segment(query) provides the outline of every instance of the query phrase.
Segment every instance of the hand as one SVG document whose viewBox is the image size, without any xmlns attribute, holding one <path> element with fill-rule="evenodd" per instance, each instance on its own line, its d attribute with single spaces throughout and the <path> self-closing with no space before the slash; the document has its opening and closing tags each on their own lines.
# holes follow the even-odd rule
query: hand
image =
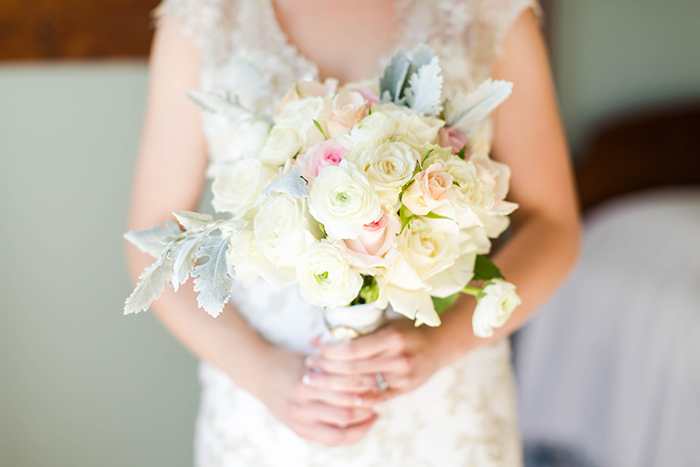
<svg viewBox="0 0 700 467">
<path fill-rule="evenodd" d="M 320 390 L 360 391 L 369 387 L 373 392 L 361 394 L 363 407 L 370 407 L 396 396 L 411 391 L 424 383 L 449 360 L 433 328 L 423 326 L 416 328 L 411 321 L 402 319 L 392 320 L 385 328 L 347 343 L 333 343 L 320 346 L 320 355 L 308 356 L 305 362 L 307 367 L 315 371 L 306 374 L 310 385 Z M 380 393 L 375 373 L 380 373 L 388 385 L 388 390 Z"/>
<path fill-rule="evenodd" d="M 305 371 L 303 356 L 277 348 L 273 348 L 269 357 L 265 360 L 264 371 L 265 377 L 256 395 L 268 408 L 276 418 L 287 425 L 300 436 L 308 440 L 331 446 L 354 444 L 362 438 L 377 419 L 377 415 L 367 407 L 360 407 L 357 403 L 357 396 L 355 392 L 342 390 L 353 386 L 340 384 L 335 390 L 322 389 L 301 382 Z"/>
</svg>

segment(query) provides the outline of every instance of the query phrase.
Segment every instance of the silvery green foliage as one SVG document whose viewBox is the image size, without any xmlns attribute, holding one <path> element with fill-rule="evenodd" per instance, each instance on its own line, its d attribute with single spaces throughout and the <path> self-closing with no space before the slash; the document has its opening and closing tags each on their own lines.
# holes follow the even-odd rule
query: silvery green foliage
<svg viewBox="0 0 700 467">
<path fill-rule="evenodd" d="M 245 121 L 259 116 L 256 110 L 249 109 L 241 104 L 237 96 L 222 96 L 218 94 L 193 90 L 186 94 L 192 101 L 204 110 L 213 113 L 223 115 L 238 121 Z"/>
<path fill-rule="evenodd" d="M 263 194 L 268 199 L 278 194 L 286 194 L 292 197 L 299 198 L 303 198 L 309 196 L 309 190 L 307 186 L 307 181 L 302 176 L 301 172 L 296 169 L 292 169 L 288 174 L 272 182 L 264 189 Z"/>
<path fill-rule="evenodd" d="M 165 227 L 155 226 L 149 229 L 140 231 L 131 231 L 124 234 L 124 238 L 137 247 L 141 251 L 157 258 L 164 252 L 171 238 L 175 238 L 184 235 L 176 223 L 166 219 Z"/>
<path fill-rule="evenodd" d="M 208 215 L 182 211 L 174 214 L 187 230 L 182 233 L 175 223 L 166 220 L 166 227 L 157 227 L 141 232 L 129 232 L 124 237 L 144 251 L 153 254 L 157 257 L 155 263 L 144 271 L 134 291 L 126 301 L 124 310 L 125 314 L 134 313 L 147 310 L 153 301 L 159 297 L 163 289 L 166 280 L 176 289 L 191 276 L 196 276 L 195 290 L 200 292 L 199 305 L 214 316 L 218 315 L 227 301 L 231 290 L 232 270 L 213 264 L 205 268 L 205 264 L 195 267 L 197 261 L 204 257 L 214 258 L 219 261 L 225 260 L 225 254 L 233 233 L 241 228 L 240 222 L 229 220 L 215 220 Z"/>
<path fill-rule="evenodd" d="M 432 61 L 436 54 L 425 44 L 420 44 L 411 52 L 410 57 L 410 63 L 407 75 L 409 78 L 421 68 L 422 66 L 427 65 Z"/>
<path fill-rule="evenodd" d="M 218 316 L 229 299 L 231 294 L 234 271 L 232 266 L 226 258 L 226 252 L 230 246 L 233 233 L 225 237 L 211 238 L 202 244 L 197 254 L 198 258 L 209 257 L 208 261 L 197 266 L 192 274 L 194 278 L 194 291 L 199 292 L 198 299 L 198 305 L 214 317 Z"/>
<path fill-rule="evenodd" d="M 394 102 L 397 105 L 403 105 L 404 101 L 403 96 L 403 89 L 410 63 L 408 59 L 402 50 L 398 50 L 390 59 L 388 64 L 384 69 L 379 81 L 379 89 L 382 103 Z"/>
<path fill-rule="evenodd" d="M 438 57 L 434 56 L 428 64 L 423 65 L 418 68 L 417 72 L 411 75 L 408 81 L 409 85 L 406 91 L 406 96 L 407 102 L 410 108 L 419 112 L 430 115 L 435 114 L 441 110 L 440 104 L 443 80 L 439 63 Z"/>
<path fill-rule="evenodd" d="M 513 85 L 512 83 L 504 81 L 494 81 L 490 79 L 484 82 L 474 91 L 466 95 L 462 94 L 457 94 L 452 101 L 446 101 L 445 110 L 445 119 L 447 127 L 453 127 L 466 135 L 475 130 L 480 122 L 487 116 L 511 94 Z"/>
<path fill-rule="evenodd" d="M 267 84 L 261 72 L 249 61 L 239 57 L 235 57 L 233 60 L 238 70 L 247 82 L 252 88 L 257 96 L 264 97 L 269 96 L 270 92 Z"/>
</svg>

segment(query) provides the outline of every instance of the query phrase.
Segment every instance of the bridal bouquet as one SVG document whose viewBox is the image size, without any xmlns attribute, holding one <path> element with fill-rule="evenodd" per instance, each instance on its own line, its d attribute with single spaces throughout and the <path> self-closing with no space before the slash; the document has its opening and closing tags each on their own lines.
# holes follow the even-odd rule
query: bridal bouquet
<svg viewBox="0 0 700 467">
<path fill-rule="evenodd" d="M 442 77 L 438 59 L 430 49 L 421 45 L 408 56 L 397 51 L 377 81 L 338 86 L 334 79 L 323 83 L 298 81 L 268 115 L 244 107 L 237 98 L 193 91 L 189 96 L 203 108 L 245 122 L 244 154 L 222 169 L 212 184 L 214 210 L 227 215 L 223 219 L 192 212 L 174 212 L 181 227 L 169 221 L 164 226 L 125 234 L 126 239 L 158 259 L 145 271 L 125 306 L 125 314 L 146 310 L 168 282 L 176 289 L 192 275 L 200 306 L 216 317 L 230 297 L 233 278 L 248 286 L 261 277 L 278 290 L 296 283 L 303 298 L 315 306 L 333 308 L 372 303 L 379 310 L 389 307 L 421 324 L 440 325 L 439 314 L 464 293 L 475 295 L 478 301 L 473 317 L 474 334 L 485 338 L 505 322 L 520 301 L 513 285 L 505 281 L 497 267 L 485 256 L 490 250 L 491 242 L 509 226 L 508 216 L 518 205 L 505 201 L 510 173 L 507 166 L 489 159 L 483 121 L 511 93 L 512 83 L 487 80 L 472 93 L 442 100 Z"/>
</svg>

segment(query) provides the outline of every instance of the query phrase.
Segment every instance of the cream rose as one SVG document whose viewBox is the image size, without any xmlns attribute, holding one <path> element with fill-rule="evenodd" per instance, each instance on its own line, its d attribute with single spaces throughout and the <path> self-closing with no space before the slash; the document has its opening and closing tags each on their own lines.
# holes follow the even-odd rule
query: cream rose
<svg viewBox="0 0 700 467">
<path fill-rule="evenodd" d="M 396 130 L 391 139 L 403 142 L 417 149 L 428 143 L 432 144 L 436 143 L 439 129 L 444 125 L 444 121 L 436 118 L 424 116 L 418 112 L 405 107 L 399 107 L 392 103 L 386 104 L 374 104 L 372 107 L 372 116 L 375 112 L 386 115 L 392 119 L 396 124 Z"/>
<path fill-rule="evenodd" d="M 420 162 L 420 155 L 416 150 L 404 143 L 396 142 L 380 142 L 367 146 L 359 155 L 355 163 L 360 171 L 365 173 L 375 189 L 382 203 L 396 206 L 399 202 L 399 194 L 403 186 L 412 179 L 416 165 Z"/>
<path fill-rule="evenodd" d="M 262 204 L 254 220 L 254 228 L 256 247 L 256 251 L 266 257 L 279 270 L 288 269 L 293 277 L 298 258 L 312 245 L 317 242 L 320 232 L 315 221 L 310 216 L 304 199 L 283 194 L 268 200 Z"/>
<path fill-rule="evenodd" d="M 486 151 L 478 151 L 471 155 L 469 160 L 475 165 L 476 172 L 481 179 L 493 189 L 495 202 L 493 208 L 493 214 L 508 215 L 518 208 L 518 204 L 505 201 L 507 195 L 509 190 L 510 169 L 507 165 L 491 160 Z"/>
<path fill-rule="evenodd" d="M 348 133 L 364 116 L 367 106 L 367 102 L 363 96 L 357 92 L 344 91 L 339 93 L 333 98 L 331 106 L 326 109 L 326 118 L 329 135 L 330 138 L 335 138 L 339 135 Z"/>
<path fill-rule="evenodd" d="M 259 151 L 259 157 L 265 165 L 274 168 L 282 166 L 298 152 L 301 148 L 302 144 L 296 131 L 290 128 L 281 128 L 275 127 L 270 133 L 269 138 Z"/>
<path fill-rule="evenodd" d="M 412 212 L 417 215 L 425 215 L 437 208 L 455 201 L 456 196 L 452 188 L 453 182 L 453 176 L 446 172 L 446 165 L 445 161 L 438 159 L 422 171 L 417 174 L 414 180 L 403 193 L 401 200 L 406 207 Z"/>
<path fill-rule="evenodd" d="M 274 113 L 275 117 L 281 115 L 285 109 L 290 103 L 311 97 L 331 98 L 336 92 L 338 82 L 334 79 L 327 79 L 323 84 L 315 81 L 299 80 L 294 85 L 279 102 L 276 107 Z"/>
<path fill-rule="evenodd" d="M 328 235 L 335 239 L 350 239 L 357 238 L 362 231 L 364 225 L 378 220 L 383 215 L 378 195 L 365 175 L 357 169 L 354 165 L 343 159 L 338 167 L 330 166 L 324 168 L 316 179 L 310 191 L 309 204 L 310 212 L 317 221 L 323 224 Z"/>
<path fill-rule="evenodd" d="M 231 244 L 226 253 L 227 260 L 234 267 L 234 278 L 242 282 L 244 287 L 249 287 L 260 277 L 254 265 L 252 259 L 255 254 L 255 243 L 253 229 L 246 229 L 241 231 L 234 233 L 231 239 Z"/>
<path fill-rule="evenodd" d="M 465 228 L 480 223 L 479 214 L 491 210 L 494 205 L 494 196 L 492 188 L 483 181 L 477 174 L 476 169 L 472 162 L 466 162 L 458 157 L 454 156 L 447 161 L 445 170 L 453 177 L 453 190 L 456 196 L 456 200 L 455 204 L 459 225 Z"/>
<path fill-rule="evenodd" d="M 339 136 L 338 141 L 346 147 L 353 150 L 348 155 L 361 152 L 364 147 L 379 140 L 386 140 L 392 137 L 396 130 L 396 122 L 383 113 L 373 113 L 363 119 L 353 128 L 349 134 Z"/>
<path fill-rule="evenodd" d="M 327 134 L 327 129 L 324 117 L 325 105 L 325 99 L 318 97 L 313 97 L 291 102 L 284 109 L 284 111 L 274 120 L 278 128 L 288 128 L 296 131 L 302 144 L 302 150 L 315 144 L 325 139 L 324 133 Z M 323 133 L 319 130 L 314 121 L 318 122 L 322 129 Z"/>
<path fill-rule="evenodd" d="M 250 209 L 259 205 L 262 201 L 261 193 L 269 182 L 280 176 L 276 171 L 263 165 L 260 159 L 253 157 L 244 157 L 234 162 L 217 176 L 212 185 L 212 190 L 214 197 L 212 204 L 217 212 L 229 212 L 236 218 L 242 218 Z"/>
<path fill-rule="evenodd" d="M 450 230 L 434 228 L 436 223 L 430 223 L 423 219 L 417 218 L 411 222 L 410 228 L 405 231 L 403 241 L 399 244 L 398 248 L 408 264 L 418 277 L 424 281 L 453 265 L 459 254 L 456 238 Z"/>
<path fill-rule="evenodd" d="M 482 289 L 484 294 L 478 301 L 472 319 L 472 323 L 474 334 L 478 337 L 486 338 L 491 337 L 494 333 L 493 328 L 501 327 L 508 319 L 512 314 L 516 307 L 521 304 L 521 300 L 516 292 L 516 288 L 513 284 L 500 280 L 492 280 Z"/>
<path fill-rule="evenodd" d="M 310 247 L 298 260 L 296 268 L 296 277 L 299 284 L 302 298 L 313 305 L 324 307 L 340 307 L 348 305 L 358 294 L 363 282 L 359 272 L 351 268 L 339 250 L 326 241 L 322 241 Z"/>
</svg>

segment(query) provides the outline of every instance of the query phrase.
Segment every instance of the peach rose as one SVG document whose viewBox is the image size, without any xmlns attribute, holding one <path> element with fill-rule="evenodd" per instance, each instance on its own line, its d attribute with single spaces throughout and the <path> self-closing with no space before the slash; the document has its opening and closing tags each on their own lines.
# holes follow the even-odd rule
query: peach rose
<svg viewBox="0 0 700 467">
<path fill-rule="evenodd" d="M 324 167 L 331 166 L 338 166 L 343 158 L 346 149 L 335 140 L 325 140 L 314 145 L 305 152 L 297 157 L 295 166 L 302 174 L 307 181 L 311 184 L 319 174 Z"/>
<path fill-rule="evenodd" d="M 461 149 L 467 145 L 467 138 L 462 133 L 455 129 L 450 127 L 451 128 L 442 127 L 438 132 L 438 145 L 445 148 L 452 148 L 453 155 L 454 154 L 458 153 Z"/>
<path fill-rule="evenodd" d="M 417 215 L 426 215 L 440 206 L 456 201 L 456 195 L 452 189 L 453 181 L 453 176 L 446 172 L 446 166 L 445 161 L 438 159 L 427 168 L 416 175 L 414 180 L 403 193 L 401 201 L 412 212 Z"/>
<path fill-rule="evenodd" d="M 390 212 L 384 207 L 382 217 L 378 220 L 364 225 L 363 230 L 356 239 L 347 239 L 343 240 L 344 244 L 348 251 L 348 259 L 351 264 L 357 267 L 371 268 L 372 267 L 388 267 L 389 263 L 381 258 L 389 251 L 396 240 L 401 228 L 401 222 L 397 215 Z"/>
<path fill-rule="evenodd" d="M 351 91 L 344 91 L 337 94 L 333 99 L 332 104 L 326 111 L 326 118 L 330 138 L 334 138 L 339 135 L 348 133 L 364 116 L 368 107 L 365 99 L 360 93 Z"/>
</svg>

